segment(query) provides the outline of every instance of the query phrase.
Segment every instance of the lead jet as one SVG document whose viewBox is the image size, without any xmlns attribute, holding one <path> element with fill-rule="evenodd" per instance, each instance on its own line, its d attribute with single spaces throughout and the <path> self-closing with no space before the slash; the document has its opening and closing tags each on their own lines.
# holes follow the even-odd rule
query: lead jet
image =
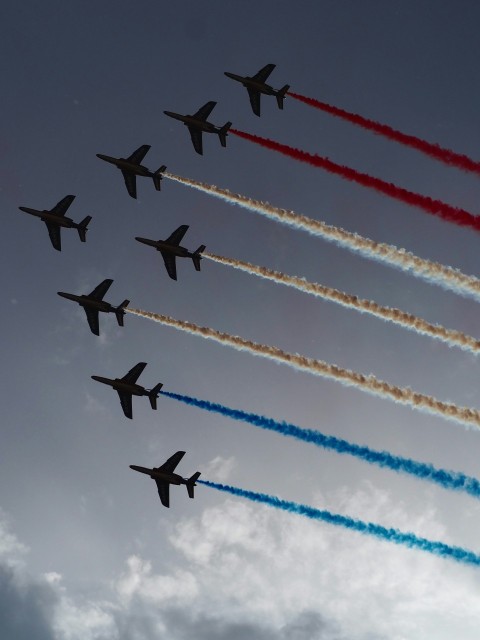
<svg viewBox="0 0 480 640">
<path fill-rule="evenodd" d="M 252 109 L 255 115 L 260 116 L 260 100 L 261 94 L 272 95 L 276 97 L 279 109 L 283 109 L 283 103 L 286 93 L 290 87 L 286 85 L 279 90 L 275 90 L 265 82 L 268 77 L 274 69 L 276 65 L 272 64 L 268 64 L 259 71 L 253 76 L 241 76 L 228 72 L 224 72 L 226 76 L 239 82 L 241 82 L 248 92 Z"/>
<path fill-rule="evenodd" d="M 161 191 L 161 185 L 162 173 L 166 170 L 166 166 L 162 165 L 157 171 L 153 172 L 141 164 L 144 157 L 151 147 L 150 145 L 143 145 L 126 158 L 122 157 L 118 158 L 100 154 L 96 154 L 98 158 L 115 165 L 122 172 L 128 193 L 133 198 L 137 198 L 136 181 L 136 176 L 152 177 L 156 190 Z"/>
<path fill-rule="evenodd" d="M 79 234 L 80 240 L 86 242 L 86 235 L 87 227 L 92 218 L 91 216 L 87 216 L 79 223 L 75 223 L 72 219 L 65 216 L 67 210 L 75 199 L 75 195 L 67 195 L 50 210 L 38 210 L 26 207 L 19 207 L 19 210 L 41 218 L 46 224 L 52 245 L 56 250 L 61 251 L 61 237 L 60 233 L 61 227 L 70 228 L 76 228 Z"/>
<path fill-rule="evenodd" d="M 200 261 L 202 258 L 201 253 L 206 249 L 205 245 L 199 246 L 197 250 L 193 252 L 188 251 L 187 249 L 179 245 L 189 227 L 188 225 L 181 225 L 165 240 L 153 240 L 139 237 L 135 237 L 136 240 L 144 244 L 154 247 L 161 252 L 168 274 L 173 280 L 177 280 L 176 261 L 176 257 L 182 257 L 191 258 L 196 270 L 200 272 Z"/>
<path fill-rule="evenodd" d="M 128 305 L 130 300 L 125 300 L 117 307 L 112 306 L 110 303 L 103 301 L 103 298 L 113 282 L 113 279 L 107 279 L 102 282 L 88 295 L 77 295 L 69 293 L 57 292 L 59 296 L 77 302 L 85 311 L 88 323 L 93 334 L 99 336 L 99 312 L 111 313 L 115 313 L 117 320 L 119 326 L 124 327 L 124 321 L 125 309 Z"/>
<path fill-rule="evenodd" d="M 196 480 L 200 477 L 200 472 L 196 472 L 189 478 L 185 478 L 173 472 L 185 453 L 184 451 L 178 451 L 173 455 L 160 467 L 151 469 L 134 465 L 130 465 L 130 469 L 149 475 L 156 482 L 160 499 L 163 505 L 168 508 L 169 506 L 169 488 L 170 484 L 180 485 L 185 484 L 190 498 L 194 498 L 194 488 L 196 485 Z"/>
<path fill-rule="evenodd" d="M 228 122 L 222 127 L 217 127 L 206 120 L 217 103 L 215 101 L 211 101 L 202 106 L 194 115 L 183 115 L 168 111 L 163 111 L 166 115 L 182 122 L 188 127 L 193 145 L 197 153 L 203 156 L 202 132 L 218 134 L 222 147 L 226 147 L 226 138 L 228 129 L 231 127 L 232 123 Z"/>
<path fill-rule="evenodd" d="M 117 391 L 123 411 L 126 417 L 132 419 L 132 396 L 148 396 L 152 409 L 157 410 L 157 400 L 160 390 L 163 386 L 161 382 L 149 391 L 135 383 L 146 366 L 147 363 L 139 362 L 126 375 L 121 378 L 112 379 L 104 377 L 92 375 L 92 379 L 110 386 Z"/>
</svg>

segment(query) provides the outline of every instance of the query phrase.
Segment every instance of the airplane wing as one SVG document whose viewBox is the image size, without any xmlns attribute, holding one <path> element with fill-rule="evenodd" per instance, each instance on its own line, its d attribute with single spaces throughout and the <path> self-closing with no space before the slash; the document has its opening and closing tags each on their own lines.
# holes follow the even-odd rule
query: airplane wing
<svg viewBox="0 0 480 640">
<path fill-rule="evenodd" d="M 88 297 L 93 298 L 97 300 L 102 300 L 108 290 L 113 282 L 113 279 L 106 279 L 98 285 L 89 295 Z"/>
<path fill-rule="evenodd" d="M 122 174 L 124 178 L 125 184 L 128 192 L 131 197 L 136 199 L 137 195 L 136 184 L 136 176 L 134 173 L 126 171 L 122 169 Z"/>
<path fill-rule="evenodd" d="M 61 251 L 61 240 L 60 227 L 58 224 L 50 222 L 46 222 L 47 227 L 51 242 L 53 246 L 56 250 Z"/>
<path fill-rule="evenodd" d="M 176 261 L 176 256 L 166 251 L 161 251 L 161 252 L 168 275 L 174 280 L 177 280 Z"/>
<path fill-rule="evenodd" d="M 217 103 L 215 101 L 212 101 L 208 102 L 197 111 L 192 117 L 196 118 L 200 120 L 206 120 L 210 114 Z"/>
<path fill-rule="evenodd" d="M 128 161 L 134 164 L 140 164 L 151 147 L 151 145 L 142 145 L 127 158 Z"/>
<path fill-rule="evenodd" d="M 197 153 L 203 156 L 203 154 L 202 131 L 193 127 L 188 127 L 193 145 Z"/>
<path fill-rule="evenodd" d="M 56 215 L 61 216 L 65 215 L 66 211 L 70 206 L 75 198 L 75 195 L 67 195 L 52 208 L 50 212 Z"/>
<path fill-rule="evenodd" d="M 189 227 L 189 225 L 181 225 L 164 241 L 169 244 L 178 246 L 180 243 Z"/>
<path fill-rule="evenodd" d="M 255 81 L 264 83 L 274 69 L 276 65 L 274 64 L 268 64 L 255 74 L 252 78 Z"/>
<path fill-rule="evenodd" d="M 169 483 L 158 480 L 156 480 L 156 482 L 160 499 L 163 505 L 168 508 L 169 506 Z"/>
<path fill-rule="evenodd" d="M 89 326 L 93 334 L 99 336 L 99 314 L 98 310 L 93 309 L 85 307 L 85 310 Z"/>
<path fill-rule="evenodd" d="M 168 473 L 173 473 L 178 464 L 185 454 L 185 451 L 178 451 L 170 457 L 163 465 L 158 468 L 159 470 L 164 471 Z"/>
<path fill-rule="evenodd" d="M 140 362 L 136 365 L 124 376 L 121 379 L 127 382 L 135 383 L 140 375 L 143 371 L 147 364 L 144 362 Z"/>
<path fill-rule="evenodd" d="M 132 394 L 124 392 L 121 392 L 117 390 L 120 400 L 121 405 L 125 416 L 128 418 L 132 419 L 133 415 L 132 406 Z"/>
<path fill-rule="evenodd" d="M 252 109 L 254 113 L 258 116 L 260 116 L 260 92 L 257 90 L 252 88 L 248 88 L 247 87 L 249 96 Z"/>
</svg>

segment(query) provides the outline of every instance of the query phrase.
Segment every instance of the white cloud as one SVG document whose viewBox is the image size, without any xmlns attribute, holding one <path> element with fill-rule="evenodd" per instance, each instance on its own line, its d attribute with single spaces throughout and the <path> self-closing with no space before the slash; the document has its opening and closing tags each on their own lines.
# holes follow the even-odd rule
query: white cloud
<svg viewBox="0 0 480 640">
<path fill-rule="evenodd" d="M 127 604 L 135 596 L 157 605 L 170 606 L 177 603 L 181 603 L 195 598 L 199 594 L 195 578 L 190 572 L 179 569 L 175 569 L 171 575 L 153 575 L 150 563 L 136 556 L 132 556 L 127 561 L 128 571 L 116 582 L 116 589 L 122 601 Z"/>
<path fill-rule="evenodd" d="M 159 637 L 175 640 L 274 640 L 412 640 L 449 640 L 453 637 L 476 640 L 480 623 L 480 578 L 477 569 L 270 508 L 231 498 L 206 510 L 200 516 L 179 521 L 169 540 L 162 540 L 159 552 L 171 559 L 169 568 L 156 573 L 150 560 L 139 555 L 130 556 L 123 571 L 113 580 L 101 599 L 94 593 L 77 594 L 63 586 L 62 577 L 54 572 L 44 574 L 42 583 L 31 581 L 24 568 L 17 567 L 9 582 L 8 595 L 17 594 L 13 604 L 42 622 L 47 640 L 153 640 Z M 433 508 L 414 513 L 405 505 L 392 505 L 386 492 L 366 484 L 353 494 L 346 491 L 337 491 L 329 502 L 319 494 L 316 498 L 317 506 L 376 522 L 400 527 L 431 538 L 446 540 L 446 533 Z M 6 557 L 23 558 L 26 550 L 0 522 L 0 560 L 3 564 Z M 26 609 L 24 593 L 36 593 L 35 605 Z M 0 600 L 0 624 L 3 609 Z"/>
<path fill-rule="evenodd" d="M 10 531 L 10 524 L 6 515 L 0 508 L 0 562 L 3 566 L 14 567 L 23 566 L 28 549 L 25 545 L 21 544 L 17 539 Z"/>
<path fill-rule="evenodd" d="M 209 461 L 206 465 L 202 466 L 200 470 L 205 475 L 211 480 L 221 482 L 225 482 L 230 477 L 232 472 L 235 468 L 237 463 L 234 457 L 225 458 L 218 456 Z"/>
<path fill-rule="evenodd" d="M 170 542 L 188 560 L 199 585 L 199 593 L 208 595 L 190 604 L 199 612 L 207 607 L 221 613 L 225 620 L 267 620 L 278 630 L 287 625 L 301 612 L 318 612 L 326 619 L 335 621 L 349 638 L 365 638 L 375 634 L 397 640 L 414 637 L 418 640 L 425 638 L 449 639 L 454 628 L 458 637 L 476 639 L 480 622 L 480 591 L 476 569 L 341 529 L 270 509 L 228 499 L 222 506 L 206 510 L 201 519 L 180 524 Z M 445 540 L 443 526 L 434 520 L 432 508 L 424 513 L 412 514 L 403 506 L 392 507 L 388 500 L 388 494 L 368 486 L 352 495 L 341 492 L 335 496 L 336 511 L 362 515 L 362 519 L 398 525 L 422 535 Z"/>
<path fill-rule="evenodd" d="M 62 594 L 57 603 L 53 625 L 56 636 L 59 640 L 102 640 L 107 639 L 112 640 L 118 637 L 114 614 L 114 607 L 108 602 L 102 601 L 96 602 L 88 601 L 80 603 Z"/>
<path fill-rule="evenodd" d="M 44 579 L 45 577 L 46 582 L 52 585 L 60 585 L 62 578 L 61 574 L 60 574 L 56 572 L 49 572 L 44 574 Z"/>
</svg>

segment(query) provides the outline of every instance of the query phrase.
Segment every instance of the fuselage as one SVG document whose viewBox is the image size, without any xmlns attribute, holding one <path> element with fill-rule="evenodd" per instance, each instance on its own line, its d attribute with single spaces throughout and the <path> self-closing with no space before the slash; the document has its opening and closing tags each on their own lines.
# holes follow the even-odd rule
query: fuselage
<svg viewBox="0 0 480 640">
<path fill-rule="evenodd" d="M 41 218 L 44 222 L 57 224 L 62 227 L 70 228 L 79 226 L 72 219 L 65 216 L 60 216 L 46 210 L 41 211 L 33 209 L 26 207 L 18 207 L 22 211 Z"/>
<path fill-rule="evenodd" d="M 91 377 L 95 380 L 104 384 L 106 384 L 119 391 L 138 396 L 149 395 L 149 391 L 140 385 L 133 383 L 127 382 L 121 379 L 111 379 L 104 377 L 93 375 Z"/>
<path fill-rule="evenodd" d="M 134 238 L 140 242 L 147 245 L 155 248 L 159 251 L 165 251 L 179 257 L 193 257 L 193 253 L 189 251 L 185 248 L 178 245 L 173 245 L 169 243 L 162 241 L 157 241 L 139 237 Z"/>
<path fill-rule="evenodd" d="M 258 81 L 251 77 L 245 76 L 241 76 L 228 72 L 224 72 L 226 76 L 239 82 L 247 88 L 252 88 L 264 94 L 269 95 L 276 95 L 278 92 L 269 85 L 265 83 Z"/>
<path fill-rule="evenodd" d="M 78 295 L 67 293 L 61 292 L 57 293 L 62 297 L 76 302 L 83 307 L 87 307 L 106 313 L 115 311 L 115 308 L 109 303 L 102 300 L 97 300 L 84 295 Z"/>
<path fill-rule="evenodd" d="M 130 162 L 128 159 L 122 158 L 117 158 L 109 156 L 102 154 L 96 154 L 98 158 L 115 165 L 121 170 L 141 176 L 148 177 L 152 177 L 153 173 L 149 169 L 142 165 Z"/>
<path fill-rule="evenodd" d="M 220 128 L 205 120 L 198 119 L 191 115 L 183 115 L 168 111 L 163 112 L 168 116 L 183 122 L 185 126 L 194 128 L 204 132 L 213 133 L 219 133 Z"/>
<path fill-rule="evenodd" d="M 178 474 L 165 472 L 159 470 L 146 468 L 144 467 L 134 465 L 130 465 L 130 468 L 136 471 L 149 475 L 152 479 L 156 479 L 177 485 L 185 484 L 188 482 L 183 477 Z"/>
</svg>

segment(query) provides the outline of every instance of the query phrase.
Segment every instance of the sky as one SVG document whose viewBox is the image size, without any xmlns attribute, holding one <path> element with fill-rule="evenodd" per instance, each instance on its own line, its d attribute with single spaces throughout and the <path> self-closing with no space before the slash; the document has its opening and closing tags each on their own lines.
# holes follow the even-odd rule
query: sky
<svg viewBox="0 0 480 640">
<path fill-rule="evenodd" d="M 479 276 L 478 232 L 443 221 L 420 210 L 229 134 L 225 150 L 216 136 L 204 135 L 204 156 L 196 155 L 185 127 L 162 112 L 192 113 L 211 99 L 218 102 L 209 120 L 314 153 L 425 195 L 480 213 L 480 179 L 287 97 L 282 112 L 273 97 L 262 96 L 262 117 L 253 115 L 245 88 L 224 76 L 225 71 L 251 76 L 267 63 L 276 63 L 270 83 L 368 117 L 476 159 L 480 158 L 480 94 L 477 89 L 479 6 L 471 0 L 341 1 L 168 3 L 116 0 L 37 3 L 29 0 L 1 7 L 2 126 L 0 132 L 0 202 L 6 223 L 0 236 L 3 279 L 0 481 L 0 629 L 5 640 L 137 640 L 203 638 L 218 640 L 378 640 L 477 639 L 480 616 L 480 569 L 263 506 L 198 485 L 192 501 L 183 487 L 171 487 L 171 509 L 162 508 L 152 479 L 132 472 L 128 465 L 159 466 L 177 450 L 187 451 L 177 472 L 272 495 L 479 552 L 480 503 L 473 497 L 159 396 L 156 413 L 145 398 L 133 398 L 133 421 L 124 417 L 115 392 L 91 380 L 91 375 L 121 377 L 140 360 L 149 363 L 138 382 L 149 388 L 162 381 L 165 389 L 286 422 L 479 478 L 480 439 L 476 427 L 467 427 L 354 389 L 127 314 L 122 329 L 111 315 L 100 315 L 100 338 L 90 332 L 82 309 L 56 292 L 88 293 L 106 277 L 115 280 L 105 300 L 172 317 L 331 363 L 462 406 L 478 407 L 478 357 L 386 322 L 204 259 L 199 274 L 188 260 L 178 260 L 178 282 L 168 279 L 159 253 L 134 241 L 135 236 L 163 239 L 182 223 L 190 226 L 182 244 L 264 266 L 390 306 L 479 338 L 478 302 L 164 178 L 160 194 L 149 179 L 137 179 L 138 200 L 130 199 L 118 170 L 95 157 L 97 153 L 125 157 L 144 143 L 152 146 L 143 164 L 261 200 Z M 19 205 L 48 210 L 67 194 L 77 195 L 67 214 L 77 221 L 92 215 L 85 245 L 74 230 L 62 230 L 62 252 L 52 249 L 44 223 L 18 210 Z"/>
</svg>

